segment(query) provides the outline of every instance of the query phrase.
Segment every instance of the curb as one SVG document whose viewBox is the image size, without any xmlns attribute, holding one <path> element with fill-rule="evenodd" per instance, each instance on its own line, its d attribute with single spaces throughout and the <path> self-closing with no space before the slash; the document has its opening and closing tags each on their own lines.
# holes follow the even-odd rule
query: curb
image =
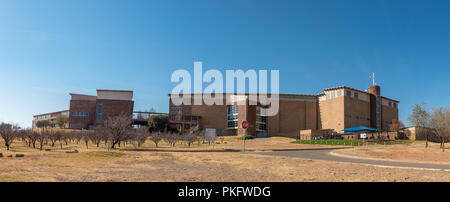
<svg viewBox="0 0 450 202">
<path fill-rule="evenodd" d="M 411 161 L 405 161 L 399 160 L 385 159 L 375 158 L 365 157 L 361 157 L 352 155 L 335 153 L 332 151 L 328 154 L 335 156 L 345 158 L 359 159 L 366 160 L 383 161 L 395 162 L 404 163 L 420 163 L 425 164 L 442 165 L 449 165 L 450 167 L 450 164 L 436 163 L 432 162 L 416 161 L 417 162 Z"/>
</svg>

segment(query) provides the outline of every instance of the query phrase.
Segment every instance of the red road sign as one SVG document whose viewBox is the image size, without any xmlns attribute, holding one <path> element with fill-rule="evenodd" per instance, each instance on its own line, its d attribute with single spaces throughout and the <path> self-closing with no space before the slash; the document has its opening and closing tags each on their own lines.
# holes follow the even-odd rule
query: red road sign
<svg viewBox="0 0 450 202">
<path fill-rule="evenodd" d="M 242 128 L 247 129 L 248 127 L 248 122 L 247 121 L 243 121 L 242 124 Z"/>
</svg>

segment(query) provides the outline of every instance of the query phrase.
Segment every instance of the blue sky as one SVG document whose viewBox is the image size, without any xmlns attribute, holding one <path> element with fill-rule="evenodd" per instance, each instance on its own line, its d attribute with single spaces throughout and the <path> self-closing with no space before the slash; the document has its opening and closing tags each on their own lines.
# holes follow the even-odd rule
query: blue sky
<svg viewBox="0 0 450 202">
<path fill-rule="evenodd" d="M 178 1 L 124 0 L 38 0 L 0 0 L 0 121 L 14 122 L 30 127 L 33 114 L 69 109 L 70 92 L 94 94 L 96 89 L 130 89 L 135 91 L 135 109 L 142 110 L 153 108 L 160 112 L 168 112 L 168 94 L 176 84 L 169 82 L 173 71 L 179 68 L 193 70 L 193 61 L 202 61 L 204 72 L 208 69 L 280 69 L 280 93 L 316 94 L 329 87 L 345 85 L 363 90 L 370 84 L 369 75 L 375 71 L 383 95 L 400 101 L 400 119 L 405 121 L 414 103 L 426 102 L 429 106 L 447 106 L 450 101 L 449 87 L 450 57 L 450 1 L 378 0 L 356 1 L 346 0 L 275 1 L 227 0 L 182 0 Z"/>
</svg>

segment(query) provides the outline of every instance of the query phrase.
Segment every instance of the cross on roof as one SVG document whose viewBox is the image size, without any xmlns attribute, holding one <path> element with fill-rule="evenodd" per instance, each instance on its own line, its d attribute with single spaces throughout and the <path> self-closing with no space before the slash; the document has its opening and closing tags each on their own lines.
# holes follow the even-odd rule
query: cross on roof
<svg viewBox="0 0 450 202">
<path fill-rule="evenodd" d="M 373 71 L 372 76 L 369 77 L 372 79 L 373 86 L 377 85 L 376 84 L 375 79 L 376 79 L 375 74 Z"/>
</svg>

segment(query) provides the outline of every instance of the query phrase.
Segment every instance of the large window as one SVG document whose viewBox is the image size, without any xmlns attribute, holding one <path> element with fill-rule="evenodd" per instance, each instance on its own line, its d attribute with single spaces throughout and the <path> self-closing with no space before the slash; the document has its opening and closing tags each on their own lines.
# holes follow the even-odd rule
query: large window
<svg viewBox="0 0 450 202">
<path fill-rule="evenodd" d="M 71 116 L 74 118 L 88 118 L 89 114 L 88 112 L 71 112 Z"/>
<path fill-rule="evenodd" d="M 259 131 L 267 131 L 267 109 L 262 107 L 257 107 L 257 119 L 256 123 L 257 127 L 256 130 Z"/>
<path fill-rule="evenodd" d="M 237 129 L 238 127 L 238 106 L 228 106 L 227 115 L 227 128 L 230 129 Z"/>
<path fill-rule="evenodd" d="M 97 122 L 99 123 L 102 123 L 102 115 L 103 105 L 102 101 L 98 101 L 97 105 L 98 104 Z"/>
</svg>

